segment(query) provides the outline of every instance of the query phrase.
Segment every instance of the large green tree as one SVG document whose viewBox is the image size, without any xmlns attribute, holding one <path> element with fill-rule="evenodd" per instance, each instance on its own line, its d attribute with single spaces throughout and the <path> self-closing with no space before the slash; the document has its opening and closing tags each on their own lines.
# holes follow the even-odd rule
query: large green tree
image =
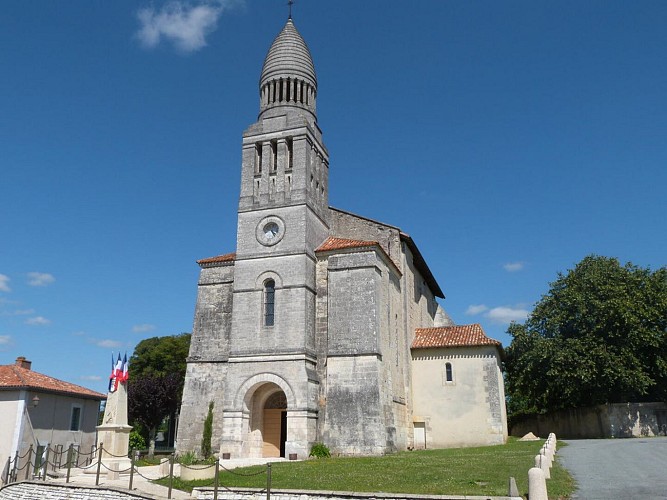
<svg viewBox="0 0 667 500">
<path fill-rule="evenodd" d="M 147 375 L 162 376 L 172 373 L 178 373 L 185 377 L 186 359 L 188 355 L 191 335 L 187 332 L 177 335 L 158 337 L 154 337 L 142 340 L 135 348 L 129 363 L 129 374 L 131 378 Z"/>
<path fill-rule="evenodd" d="M 156 432 L 161 423 L 166 417 L 170 416 L 170 425 L 175 421 L 173 417 L 180 406 L 186 370 L 186 359 L 188 355 L 191 335 L 187 333 L 178 335 L 150 338 L 141 341 L 136 347 L 129 361 L 128 410 L 130 421 L 134 426 L 139 428 L 150 443 L 149 452 L 151 456 L 154 449 Z"/>
<path fill-rule="evenodd" d="M 565 275 L 560 273 L 548 292 L 537 304 L 524 325 L 512 324 L 507 332 L 514 338 L 506 351 L 506 374 L 509 414 L 534 413 L 613 402 L 667 400 L 667 267 L 653 271 L 630 264 L 621 265 L 617 259 L 591 255 L 585 258 Z"/>
</svg>

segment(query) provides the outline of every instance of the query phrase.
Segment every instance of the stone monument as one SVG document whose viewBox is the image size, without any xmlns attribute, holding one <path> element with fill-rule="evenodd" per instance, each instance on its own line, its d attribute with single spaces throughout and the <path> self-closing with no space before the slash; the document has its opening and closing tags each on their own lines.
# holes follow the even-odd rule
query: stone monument
<svg viewBox="0 0 667 500">
<path fill-rule="evenodd" d="M 128 425 L 127 408 L 127 379 L 127 359 L 121 365 L 119 356 L 118 363 L 112 372 L 102 425 L 97 426 L 98 434 L 98 445 L 102 447 L 102 464 L 108 469 L 116 469 L 128 473 L 132 462 L 128 456 L 129 446 L 129 436 L 132 426 Z M 87 472 L 95 472 L 95 467 L 90 467 Z"/>
</svg>

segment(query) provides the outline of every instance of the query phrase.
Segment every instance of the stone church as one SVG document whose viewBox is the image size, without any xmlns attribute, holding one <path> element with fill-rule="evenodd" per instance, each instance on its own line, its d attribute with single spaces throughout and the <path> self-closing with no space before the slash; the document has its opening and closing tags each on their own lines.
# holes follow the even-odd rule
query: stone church
<svg viewBox="0 0 667 500">
<path fill-rule="evenodd" d="M 335 455 L 377 455 L 406 449 L 505 443 L 507 435 L 500 343 L 487 337 L 479 325 L 456 326 L 436 301 L 445 296 L 412 238 L 399 228 L 328 206 L 329 158 L 316 117 L 317 79 L 310 51 L 290 18 L 273 42 L 264 61 L 259 84 L 260 109 L 258 119 L 243 134 L 236 251 L 198 261 L 201 271 L 177 440 L 177 452 L 199 451 L 209 402 L 214 402 L 213 449 L 226 457 L 307 457 L 313 443 L 324 442 Z"/>
</svg>

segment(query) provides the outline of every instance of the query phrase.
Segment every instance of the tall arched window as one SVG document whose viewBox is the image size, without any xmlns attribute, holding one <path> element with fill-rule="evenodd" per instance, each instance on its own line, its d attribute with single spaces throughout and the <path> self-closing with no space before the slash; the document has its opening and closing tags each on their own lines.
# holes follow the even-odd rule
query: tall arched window
<svg viewBox="0 0 667 500">
<path fill-rule="evenodd" d="M 453 382 L 453 375 L 452 364 L 448 362 L 447 362 L 445 366 L 446 378 L 446 382 Z"/>
<path fill-rule="evenodd" d="M 265 282 L 264 287 L 264 326 L 273 326 L 275 317 L 275 280 L 270 279 Z"/>
</svg>

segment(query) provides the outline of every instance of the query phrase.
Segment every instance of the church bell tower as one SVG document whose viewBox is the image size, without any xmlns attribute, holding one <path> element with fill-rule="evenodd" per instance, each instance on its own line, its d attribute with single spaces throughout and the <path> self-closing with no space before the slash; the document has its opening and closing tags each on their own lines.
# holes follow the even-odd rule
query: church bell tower
<svg viewBox="0 0 667 500">
<path fill-rule="evenodd" d="M 317 79 L 311 55 L 307 46 L 290 18 L 271 46 L 264 62 L 259 84 L 260 110 L 258 121 L 246 130 L 243 136 L 242 175 L 239 213 L 282 207 L 306 205 L 324 222 L 328 205 L 328 153 L 322 142 L 322 135 L 317 123 L 316 109 Z"/>
<path fill-rule="evenodd" d="M 225 386 L 225 403 L 221 452 L 229 452 L 236 456 L 267 456 L 267 446 L 282 456 L 293 452 L 305 457 L 316 435 L 318 381 L 316 376 L 315 305 L 315 250 L 329 236 L 328 215 L 328 153 L 323 144 L 316 114 L 317 82 L 312 56 L 290 17 L 272 44 L 263 65 L 259 85 L 260 109 L 257 121 L 243 133 L 242 166 L 233 290 L 228 368 Z M 281 427 L 280 438 L 270 437 L 271 426 Z"/>
</svg>

